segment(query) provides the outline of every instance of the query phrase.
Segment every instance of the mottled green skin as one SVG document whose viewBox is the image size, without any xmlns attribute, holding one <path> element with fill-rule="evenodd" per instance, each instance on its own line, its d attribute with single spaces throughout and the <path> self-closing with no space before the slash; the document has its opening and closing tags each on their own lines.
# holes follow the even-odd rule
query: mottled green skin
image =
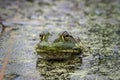
<svg viewBox="0 0 120 80">
<path fill-rule="evenodd" d="M 61 35 L 58 36 L 58 38 L 56 38 L 53 42 L 49 42 L 48 39 L 49 37 L 45 35 L 44 39 L 42 38 L 41 37 L 41 41 L 37 44 L 36 49 L 37 54 L 41 56 L 42 58 L 47 59 L 65 59 L 70 58 L 77 55 L 81 54 L 81 49 L 82 48 L 78 47 L 77 43 L 78 44 L 77 40 L 75 40 L 72 36 L 68 34 L 68 32 L 64 31 Z M 67 37 L 66 35 L 67 34 Z"/>
</svg>

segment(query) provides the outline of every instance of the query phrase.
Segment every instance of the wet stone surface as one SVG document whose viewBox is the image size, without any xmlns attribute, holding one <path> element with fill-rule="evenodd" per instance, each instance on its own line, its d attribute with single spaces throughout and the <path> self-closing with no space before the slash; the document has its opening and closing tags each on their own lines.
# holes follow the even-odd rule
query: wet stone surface
<svg viewBox="0 0 120 80">
<path fill-rule="evenodd" d="M 1 68 L 3 61 L 4 57 L 7 53 L 7 51 L 10 47 L 11 36 L 10 33 L 13 33 L 15 38 L 14 39 L 14 46 L 12 49 L 12 54 L 9 62 L 4 80 L 10 80 L 8 79 L 14 80 L 120 80 L 120 35 L 119 37 L 120 31 L 120 22 L 119 24 L 120 18 L 120 1 L 118 0 L 83 0 L 68 0 L 14 0 L 0 0 L 0 21 L 4 19 L 3 24 L 5 25 L 9 25 L 9 27 L 13 27 L 18 29 L 17 30 L 13 30 L 5 33 L 0 36 L 0 68 Z M 71 61 L 71 60 L 64 61 L 58 62 L 60 61 L 47 61 L 40 58 L 37 57 L 39 57 L 35 52 L 35 46 L 39 41 L 38 35 L 43 31 L 48 31 L 54 34 L 58 34 L 64 31 L 62 30 L 67 31 L 75 37 L 75 38 L 80 37 L 81 42 L 85 45 L 90 48 L 91 51 L 83 52 L 83 54 L 89 54 L 88 56 L 82 57 L 82 61 L 81 63 L 81 59 L 75 58 Z M 59 79 L 58 78 L 59 75 Z"/>
</svg>

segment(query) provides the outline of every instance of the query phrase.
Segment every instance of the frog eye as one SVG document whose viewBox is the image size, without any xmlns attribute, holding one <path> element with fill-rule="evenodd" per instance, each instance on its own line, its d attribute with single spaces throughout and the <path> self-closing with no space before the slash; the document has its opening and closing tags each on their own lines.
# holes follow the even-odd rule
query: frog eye
<svg viewBox="0 0 120 80">
<path fill-rule="evenodd" d="M 44 35 L 40 34 L 39 33 L 39 37 L 42 37 Z"/>
<path fill-rule="evenodd" d="M 39 34 L 39 37 L 41 37 L 45 35 L 45 33 L 43 32 Z"/>
<path fill-rule="evenodd" d="M 62 35 L 69 34 L 67 31 L 64 31 L 62 34 Z"/>
<path fill-rule="evenodd" d="M 62 36 L 62 40 L 64 41 L 71 42 L 75 43 L 76 42 L 73 36 L 71 35 L 66 31 L 64 31 L 61 36 Z"/>
<path fill-rule="evenodd" d="M 64 35 L 64 37 L 69 37 L 71 35 L 66 34 L 68 35 Z"/>
<path fill-rule="evenodd" d="M 67 41 L 69 41 L 69 39 L 71 35 L 68 35 L 70 34 L 66 31 L 65 30 L 62 34 L 62 40 Z"/>
<path fill-rule="evenodd" d="M 39 34 L 39 37 L 41 41 L 48 41 L 48 35 L 49 37 L 50 33 L 45 33 L 43 32 Z"/>
<path fill-rule="evenodd" d="M 39 37 L 42 42 L 45 38 L 45 34 L 44 33 L 40 33 L 39 36 Z"/>
<path fill-rule="evenodd" d="M 69 33 L 66 31 L 65 30 L 62 34 L 62 36 L 67 37 L 69 37 Z"/>
</svg>

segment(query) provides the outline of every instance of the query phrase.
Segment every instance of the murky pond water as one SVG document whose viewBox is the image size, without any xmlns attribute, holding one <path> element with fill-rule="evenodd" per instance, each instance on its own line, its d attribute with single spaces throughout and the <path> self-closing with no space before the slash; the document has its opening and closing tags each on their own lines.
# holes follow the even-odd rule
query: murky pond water
<svg viewBox="0 0 120 80">
<path fill-rule="evenodd" d="M 10 47 L 11 36 L 10 34 L 11 32 L 14 36 L 14 42 L 13 46 L 10 60 L 7 69 L 6 73 L 5 80 L 120 80 L 120 35 L 119 37 L 120 31 L 120 22 L 119 24 L 120 18 L 120 1 L 118 0 L 91 0 L 87 1 L 77 0 L 36 0 L 37 1 L 31 0 L 26 0 L 28 1 L 23 0 L 19 1 L 20 0 L 6 0 L 2 1 L 2 0 L 0 2 L 0 18 L 2 18 L 6 20 L 6 21 L 2 22 L 6 25 L 8 25 L 12 28 L 17 28 L 17 30 L 13 30 L 9 32 L 5 33 L 1 36 L 0 37 L 0 69 L 2 66 L 2 62 L 3 64 L 4 57 L 7 53 L 7 51 Z M 81 39 L 82 43 L 88 47 L 90 47 L 91 51 L 83 52 L 83 54 L 88 54 L 90 55 L 80 58 L 82 59 L 75 58 L 71 60 L 63 61 L 55 61 L 57 62 L 51 61 L 47 61 L 40 58 L 37 57 L 39 57 L 35 52 L 35 46 L 39 41 L 38 34 L 43 31 L 48 31 L 54 34 L 58 34 L 64 31 L 67 31 L 75 37 L 79 37 Z"/>
</svg>

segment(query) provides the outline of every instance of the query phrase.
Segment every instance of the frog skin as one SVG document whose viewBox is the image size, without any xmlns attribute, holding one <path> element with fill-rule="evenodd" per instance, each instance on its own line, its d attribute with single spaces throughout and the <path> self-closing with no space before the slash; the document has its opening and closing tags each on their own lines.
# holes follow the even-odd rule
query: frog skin
<svg viewBox="0 0 120 80">
<path fill-rule="evenodd" d="M 76 39 L 70 34 L 66 31 L 63 31 L 63 32 L 59 34 L 57 38 L 51 42 L 50 43 L 49 38 L 51 38 L 51 36 L 55 36 L 49 33 L 50 32 L 45 33 L 45 32 L 40 33 L 39 37 L 40 41 L 36 46 L 36 51 L 38 55 L 39 55 L 44 59 L 66 59 L 71 58 L 76 56 L 77 58 L 77 56 L 82 54 L 82 50 L 80 45 L 79 47 L 79 44 L 80 40 Z"/>
</svg>

